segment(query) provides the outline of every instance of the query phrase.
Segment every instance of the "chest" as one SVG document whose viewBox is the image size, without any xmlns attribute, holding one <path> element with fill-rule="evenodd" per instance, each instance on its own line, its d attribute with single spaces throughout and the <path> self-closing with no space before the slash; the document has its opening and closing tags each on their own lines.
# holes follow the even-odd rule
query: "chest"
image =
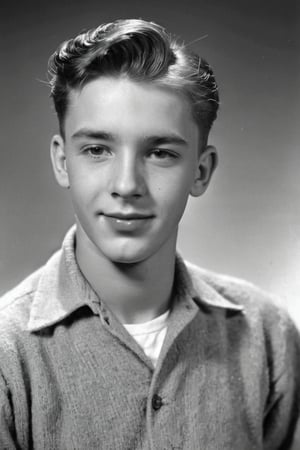
<svg viewBox="0 0 300 450">
<path fill-rule="evenodd" d="M 253 361 L 249 361 L 237 342 L 234 347 L 229 337 L 220 341 L 216 333 L 213 339 L 192 328 L 187 328 L 162 354 L 155 372 L 136 344 L 128 340 L 122 340 L 108 332 L 94 333 L 87 339 L 80 333 L 63 340 L 44 342 L 42 363 L 35 367 L 30 375 L 33 381 L 29 395 L 30 411 L 30 434 L 35 448 L 56 449 L 108 448 L 115 449 L 201 449 L 241 449 L 260 448 L 265 382 L 263 373 L 253 373 Z"/>
</svg>

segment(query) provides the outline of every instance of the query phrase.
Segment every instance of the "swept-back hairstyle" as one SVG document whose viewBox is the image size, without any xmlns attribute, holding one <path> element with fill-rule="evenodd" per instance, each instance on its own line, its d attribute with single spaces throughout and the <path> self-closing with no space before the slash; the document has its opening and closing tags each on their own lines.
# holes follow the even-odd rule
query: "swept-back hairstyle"
<svg viewBox="0 0 300 450">
<path fill-rule="evenodd" d="M 59 121 L 60 131 L 63 136 L 64 121 L 68 106 L 68 95 L 71 89 L 81 89 L 85 84 L 94 79 L 103 76 L 126 76 L 130 79 L 139 82 L 149 82 L 165 87 L 172 88 L 186 96 L 190 103 L 194 119 L 206 137 L 216 117 L 219 104 L 218 88 L 211 68 L 205 60 L 196 54 L 189 51 L 183 43 L 180 44 L 160 26 L 152 22 L 142 20 L 130 19 L 128 20 L 118 20 L 87 31 L 63 43 L 51 57 L 49 61 L 49 69 L 51 93 Z"/>
</svg>

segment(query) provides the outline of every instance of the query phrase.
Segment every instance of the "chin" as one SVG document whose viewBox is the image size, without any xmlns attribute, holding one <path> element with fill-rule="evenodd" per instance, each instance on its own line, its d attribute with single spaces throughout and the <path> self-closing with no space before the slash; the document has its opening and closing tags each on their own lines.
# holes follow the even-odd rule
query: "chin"
<svg viewBox="0 0 300 450">
<path fill-rule="evenodd" d="M 117 246 L 114 250 L 113 248 L 107 249 L 102 249 L 102 253 L 105 257 L 107 259 L 113 263 L 118 264 L 136 264 L 141 263 L 146 260 L 150 258 L 153 252 L 145 249 L 138 249 L 133 247 L 133 246 L 122 249 L 121 246 Z"/>
<path fill-rule="evenodd" d="M 147 256 L 135 254 L 118 254 L 112 255 L 106 255 L 106 256 L 112 263 L 119 264 L 128 264 L 128 265 L 141 263 L 147 259 L 148 259 Z"/>
</svg>

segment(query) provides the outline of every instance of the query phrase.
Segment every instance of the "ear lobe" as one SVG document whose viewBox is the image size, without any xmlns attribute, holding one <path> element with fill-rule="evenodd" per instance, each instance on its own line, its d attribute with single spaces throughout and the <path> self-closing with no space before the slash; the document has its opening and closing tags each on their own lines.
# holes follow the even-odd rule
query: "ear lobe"
<svg viewBox="0 0 300 450">
<path fill-rule="evenodd" d="M 51 141 L 50 151 L 52 164 L 53 169 L 55 177 L 59 185 L 66 188 L 69 188 L 69 179 L 66 162 L 65 147 L 64 140 L 61 135 L 54 135 Z"/>
<path fill-rule="evenodd" d="M 206 190 L 210 182 L 213 173 L 217 166 L 218 162 L 218 157 L 216 149 L 214 146 L 207 146 L 202 152 L 198 160 L 198 167 L 197 167 L 194 181 L 189 194 L 195 197 L 202 195 Z"/>
</svg>

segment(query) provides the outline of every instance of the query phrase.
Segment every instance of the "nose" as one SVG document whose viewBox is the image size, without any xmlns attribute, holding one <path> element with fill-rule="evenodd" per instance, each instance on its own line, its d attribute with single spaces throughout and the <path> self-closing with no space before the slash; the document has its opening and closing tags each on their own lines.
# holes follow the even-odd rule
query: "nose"
<svg viewBox="0 0 300 450">
<path fill-rule="evenodd" d="M 115 158 L 114 164 L 113 164 L 110 182 L 110 187 L 111 195 L 115 197 L 117 196 L 122 198 L 139 197 L 144 196 L 147 190 L 145 176 L 142 163 L 132 152 L 128 151 Z"/>
</svg>

